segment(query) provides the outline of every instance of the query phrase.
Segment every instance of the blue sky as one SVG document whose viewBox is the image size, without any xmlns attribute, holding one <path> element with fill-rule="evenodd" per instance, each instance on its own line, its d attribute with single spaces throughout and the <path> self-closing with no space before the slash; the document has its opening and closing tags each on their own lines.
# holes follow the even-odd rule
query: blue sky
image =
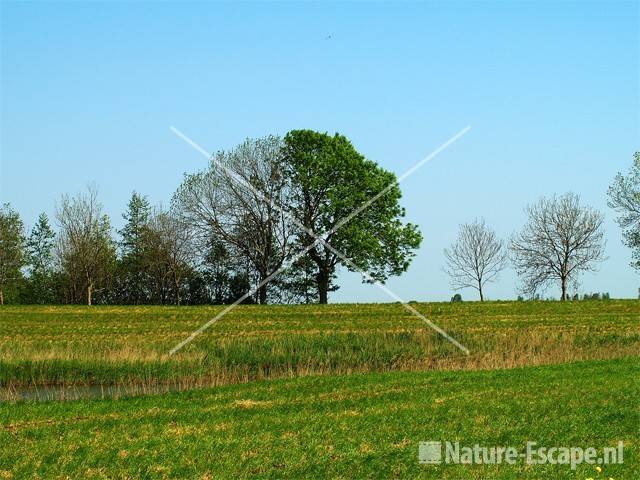
<svg viewBox="0 0 640 480">
<path fill-rule="evenodd" d="M 0 200 L 11 202 L 30 226 L 42 210 L 52 216 L 60 194 L 80 192 L 91 181 L 98 185 L 102 201 L 116 228 L 132 190 L 148 195 L 152 202 L 166 204 L 185 173 L 203 168 L 207 160 L 169 132 L 173 125 L 209 150 L 232 147 L 248 137 L 285 133 L 293 128 L 345 133 L 362 153 L 399 175 L 468 124 L 471 131 L 402 184 L 408 219 L 420 225 L 425 240 L 408 273 L 388 283 L 404 299 L 446 300 L 452 295 L 443 267 L 442 249 L 454 240 L 459 224 L 483 215 L 504 239 L 525 222 L 523 207 L 543 195 L 573 191 L 606 214 L 607 256 L 598 274 L 583 275 L 580 291 L 609 291 L 615 297 L 636 297 L 640 278 L 629 266 L 630 256 L 606 202 L 606 189 L 616 172 L 630 167 L 634 150 L 640 150 L 640 11 L 638 2 L 554 2 L 307 3 L 1 3 L 1 132 Z M 388 297 L 373 286 L 360 284 L 359 275 L 341 274 L 342 289 L 331 297 L 331 301 L 388 301 Z M 509 269 L 486 292 L 491 299 L 517 296 L 515 274 Z M 463 297 L 473 298 L 476 292 L 462 291 Z"/>
</svg>

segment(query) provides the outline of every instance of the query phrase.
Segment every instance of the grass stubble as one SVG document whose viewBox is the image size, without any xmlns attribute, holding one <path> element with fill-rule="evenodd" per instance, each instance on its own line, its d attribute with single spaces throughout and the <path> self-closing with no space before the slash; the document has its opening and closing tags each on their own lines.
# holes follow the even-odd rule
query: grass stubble
<svg viewBox="0 0 640 480">
<path fill-rule="evenodd" d="M 164 384 L 181 390 L 275 378 L 394 371 L 453 370 L 479 370 L 551 364 L 582 360 L 621 358 L 640 354 L 640 304 L 636 301 L 610 301 L 606 302 L 584 302 L 565 304 L 554 302 L 502 302 L 450 304 L 414 304 L 419 310 L 469 348 L 472 354 L 466 356 L 420 321 L 395 304 L 363 305 L 237 307 L 203 335 L 172 357 L 168 355 L 169 350 L 215 314 L 219 307 L 11 307 L 3 309 L 0 325 L 0 385 L 5 399 L 18 389 L 51 386 L 119 386 L 125 391 L 148 392 Z"/>
</svg>

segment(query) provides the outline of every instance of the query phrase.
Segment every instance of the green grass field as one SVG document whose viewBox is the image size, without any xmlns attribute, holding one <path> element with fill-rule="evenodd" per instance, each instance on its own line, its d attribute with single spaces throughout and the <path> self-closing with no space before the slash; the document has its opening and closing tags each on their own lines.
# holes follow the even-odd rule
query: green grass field
<svg viewBox="0 0 640 480">
<path fill-rule="evenodd" d="M 308 306 L 240 306 L 174 357 L 166 355 L 173 346 L 219 311 L 220 307 L 3 307 L 0 311 L 0 384 L 4 402 L 0 403 L 0 478 L 224 478 L 243 477 L 282 478 L 568 478 L 637 479 L 640 472 L 640 302 L 611 300 L 587 302 L 513 302 L 414 304 L 416 308 L 472 350 L 467 357 L 397 304 Z M 583 463 L 574 472 L 566 465 L 528 465 L 522 460 L 513 465 L 419 465 L 418 441 L 460 441 L 462 445 L 513 446 L 523 451 L 527 440 L 547 446 L 607 447 L 625 441 L 624 464 L 602 466 L 602 473 Z M 138 392 L 162 391 L 152 388 L 170 384 L 189 391 L 115 398 L 41 402 L 17 400 L 18 392 L 62 386 L 138 386 Z"/>
<path fill-rule="evenodd" d="M 212 478 L 262 477 L 327 478 L 538 478 L 568 479 L 603 478 L 626 479 L 639 478 L 638 428 L 640 421 L 638 409 L 640 360 L 633 358 L 492 371 L 378 373 L 262 381 L 198 391 L 117 400 L 7 404 L 0 406 L 0 478 Z M 529 439 L 543 445 L 594 447 L 615 446 L 619 439 L 625 442 L 624 465 L 604 465 L 600 476 L 592 465 L 582 464 L 573 472 L 568 465 L 527 465 L 522 461 L 514 465 L 418 465 L 418 442 L 425 440 L 457 440 L 465 444 L 512 445 L 522 450 Z"/>
</svg>

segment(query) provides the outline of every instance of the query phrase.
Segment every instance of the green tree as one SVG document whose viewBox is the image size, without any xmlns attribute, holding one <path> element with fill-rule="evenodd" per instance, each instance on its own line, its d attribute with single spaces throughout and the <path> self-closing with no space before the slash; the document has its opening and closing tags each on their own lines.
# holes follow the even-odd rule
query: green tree
<svg viewBox="0 0 640 480">
<path fill-rule="evenodd" d="M 608 191 L 609 199 L 608 203 L 611 208 L 615 209 L 618 214 L 617 222 L 623 231 L 624 243 L 632 249 L 632 261 L 631 265 L 636 269 L 640 271 L 640 152 L 635 152 L 633 164 L 627 176 L 618 173 Z"/>
<path fill-rule="evenodd" d="M 146 197 L 133 192 L 126 211 L 123 215 L 125 226 L 119 231 L 120 237 L 119 247 L 121 256 L 118 271 L 118 278 L 119 302 L 139 304 L 148 302 L 151 294 L 150 289 L 151 280 L 145 266 L 144 254 L 145 250 L 144 241 L 145 237 L 144 233 L 151 217 L 151 207 Z"/>
<path fill-rule="evenodd" d="M 55 234 L 50 225 L 48 217 L 45 213 L 41 213 L 36 223 L 31 232 L 26 244 L 29 261 L 29 277 L 26 287 L 27 291 L 24 300 L 29 303 L 46 304 L 55 302 L 56 298 L 54 280 L 54 268 L 53 264 L 54 258 L 53 252 L 55 239 Z"/>
<path fill-rule="evenodd" d="M 26 258 L 24 246 L 24 227 L 19 215 L 7 202 L 0 209 L 0 305 L 4 305 L 6 290 L 15 290 L 17 284 L 22 278 L 21 268 L 24 266 Z"/>
<path fill-rule="evenodd" d="M 375 162 L 365 159 L 344 136 L 337 134 L 333 136 L 308 130 L 294 130 L 287 134 L 284 141 L 283 158 L 288 169 L 288 177 L 291 182 L 289 209 L 305 229 L 298 229 L 298 242 L 308 246 L 319 237 L 349 258 L 354 265 L 344 264 L 350 270 L 357 269 L 368 272 L 376 281 L 385 281 L 390 275 L 398 275 L 406 271 L 422 238 L 417 226 L 409 223 L 405 224 L 401 220 L 405 213 L 399 203 L 401 192 L 395 175 L 379 167 Z M 330 280 L 338 265 L 346 262 L 324 245 L 319 243 L 309 250 L 309 255 L 316 265 L 316 281 L 320 303 L 327 303 Z M 338 223 L 377 195 L 381 196 L 344 224 Z"/>
<path fill-rule="evenodd" d="M 234 260 L 227 246 L 213 236 L 206 237 L 204 250 L 205 252 L 201 264 L 201 271 L 205 279 L 211 302 L 215 304 L 224 304 L 229 296 L 230 283 L 234 267 Z"/>
<path fill-rule="evenodd" d="M 224 303 L 230 304 L 236 301 L 251 289 L 251 283 L 248 273 L 236 272 L 229 278 L 229 295 Z M 256 302 L 253 296 L 249 296 L 242 301 L 243 304 L 252 304 Z"/>
<path fill-rule="evenodd" d="M 318 303 L 319 298 L 318 293 L 316 275 L 317 268 L 315 263 L 308 255 L 304 255 L 295 262 L 288 268 L 281 273 L 276 280 L 278 299 L 280 303 L 299 304 L 307 304 Z M 335 283 L 335 275 L 331 276 L 328 291 L 331 292 L 339 288 Z"/>
</svg>

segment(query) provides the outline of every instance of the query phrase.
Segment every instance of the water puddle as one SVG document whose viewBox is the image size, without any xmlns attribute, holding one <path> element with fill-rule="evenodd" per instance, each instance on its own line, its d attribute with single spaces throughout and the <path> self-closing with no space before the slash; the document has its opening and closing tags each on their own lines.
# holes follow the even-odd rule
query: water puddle
<svg viewBox="0 0 640 480">
<path fill-rule="evenodd" d="M 58 401 L 70 401 L 82 399 L 116 399 L 135 396 L 158 394 L 197 389 L 192 385 L 176 384 L 136 385 L 83 385 L 61 386 L 57 385 L 32 387 L 4 388 L 0 389 L 0 402 L 17 402 L 22 401 L 35 402 Z"/>
</svg>

